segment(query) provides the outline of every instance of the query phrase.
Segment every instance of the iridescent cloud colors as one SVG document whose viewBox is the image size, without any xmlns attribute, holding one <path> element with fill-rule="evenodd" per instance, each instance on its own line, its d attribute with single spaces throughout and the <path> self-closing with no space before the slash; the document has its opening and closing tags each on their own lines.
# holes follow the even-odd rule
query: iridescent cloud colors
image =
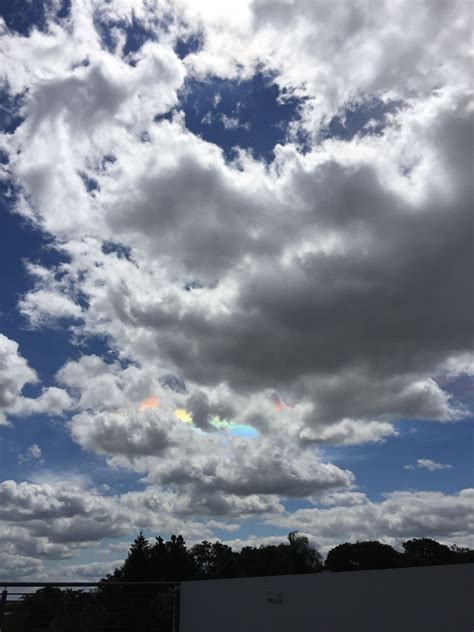
<svg viewBox="0 0 474 632">
<path fill-rule="evenodd" d="M 251 426 L 234 422 L 226 419 L 222 419 L 215 415 L 210 421 L 211 425 L 218 430 L 226 431 L 235 436 L 247 438 L 252 438 L 258 435 L 257 430 Z M 149 396 L 141 401 L 139 407 L 139 411 L 147 411 L 157 409 L 160 405 L 160 398 L 152 396 Z M 174 410 L 174 416 L 184 423 L 191 424 L 196 431 L 198 429 L 193 426 L 193 420 L 192 413 L 184 408 L 178 408 Z"/>
</svg>

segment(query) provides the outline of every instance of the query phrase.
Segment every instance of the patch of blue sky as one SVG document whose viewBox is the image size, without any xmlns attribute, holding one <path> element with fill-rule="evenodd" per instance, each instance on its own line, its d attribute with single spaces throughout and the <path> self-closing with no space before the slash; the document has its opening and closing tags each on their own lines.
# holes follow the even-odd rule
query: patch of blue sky
<svg viewBox="0 0 474 632">
<path fill-rule="evenodd" d="M 79 175 L 83 182 L 85 188 L 88 193 L 92 193 L 95 191 L 101 190 L 99 184 L 97 180 L 91 177 L 86 173 L 84 172 L 80 172 Z"/>
<path fill-rule="evenodd" d="M 63 478 L 100 488 L 103 495 L 108 495 L 144 489 L 144 484 L 141 480 L 142 476 L 122 469 L 108 467 L 105 462 L 105 458 L 85 451 L 71 439 L 67 426 L 67 417 L 52 419 L 44 414 L 25 419 L 16 418 L 14 427 L 2 429 L 0 440 L 0 460 L 2 464 L 2 475 L 3 479 L 22 480 L 59 480 Z M 41 450 L 41 459 L 25 458 L 29 447 L 35 443 Z"/>
<path fill-rule="evenodd" d="M 67 360 L 79 358 L 82 354 L 95 353 L 109 361 L 117 359 L 115 351 L 108 346 L 105 338 L 96 336 L 83 337 L 72 344 L 72 338 L 69 326 L 78 322 L 70 319 L 62 319 L 60 323 L 42 328 L 33 329 L 21 315 L 18 306 L 19 299 L 34 288 L 34 281 L 29 275 L 26 268 L 26 262 L 37 263 L 49 269 L 56 268 L 69 260 L 44 233 L 32 226 L 28 220 L 12 211 L 17 192 L 5 182 L 0 182 L 0 268 L 2 272 L 2 291 L 0 295 L 0 332 L 18 343 L 22 354 L 36 371 L 43 384 L 49 385 L 53 383 L 55 373 Z M 118 244 L 106 242 L 103 247 L 105 252 L 116 252 L 119 256 L 130 257 L 130 250 Z M 42 384 L 30 384 L 25 386 L 23 394 L 31 397 L 36 395 L 41 389 Z M 83 295 L 75 296 L 79 304 L 85 305 L 87 301 Z"/>
<path fill-rule="evenodd" d="M 71 6 L 71 0 L 62 0 L 58 2 L 57 0 L 2 0 L 0 14 L 3 17 L 8 28 L 19 33 L 24 36 L 27 36 L 33 28 L 44 31 L 47 25 L 47 16 L 60 20 L 68 17 Z"/>
<path fill-rule="evenodd" d="M 474 417 L 474 376 L 466 374 L 453 377 L 437 378 L 436 381 L 442 389 L 450 393 L 455 399 L 458 402 L 472 412 Z"/>
<path fill-rule="evenodd" d="M 466 486 L 466 481 L 472 481 L 472 454 L 474 438 L 473 418 L 467 418 L 462 421 L 447 423 L 405 420 L 397 424 L 398 437 L 391 438 L 384 443 L 333 448 L 326 446 L 322 449 L 322 458 L 340 467 L 349 469 L 354 472 L 359 491 L 366 493 L 370 499 L 379 501 L 384 493 L 397 490 L 437 491 L 442 489 L 444 493 L 456 493 Z M 413 464 L 420 458 L 430 459 L 439 463 L 452 465 L 452 469 L 430 471 L 423 469 L 405 470 L 403 466 Z"/>
<path fill-rule="evenodd" d="M 100 13 L 96 13 L 94 20 L 94 26 L 101 40 L 103 47 L 110 52 L 114 51 L 118 42 L 117 35 L 119 33 L 126 38 L 123 47 L 123 56 L 131 56 L 142 48 L 147 41 L 158 41 L 160 32 L 166 32 L 173 20 L 170 16 L 163 16 L 153 24 L 144 25 L 132 11 L 131 20 L 120 19 L 104 21 L 103 17 Z"/>
<path fill-rule="evenodd" d="M 0 90 L 0 131 L 6 134 L 12 134 L 23 121 L 23 119 L 19 112 L 21 105 L 22 95 L 18 95 L 12 96 L 5 87 Z M 7 158 L 5 154 L 3 154 L 2 162 L 5 164 L 7 162 Z"/>
<path fill-rule="evenodd" d="M 48 267 L 55 266 L 66 260 L 64 256 L 54 248 L 49 240 L 39 231 L 34 229 L 26 220 L 11 212 L 11 200 L 1 195 L 0 208 L 0 268 L 2 272 L 2 291 L 0 295 L 0 304 L 1 332 L 5 335 L 19 343 L 21 353 L 27 358 L 31 365 L 47 378 L 51 378 L 68 356 L 70 346 L 68 333 L 59 329 L 55 329 L 46 333 L 29 328 L 27 322 L 21 318 L 18 308 L 18 302 L 22 295 L 33 288 L 33 282 L 25 269 L 25 261 L 38 262 Z M 5 186 L 0 183 L 0 195 L 5 192 Z"/>
<path fill-rule="evenodd" d="M 348 141 L 353 139 L 357 135 L 361 136 L 382 134 L 387 124 L 387 116 L 396 112 L 402 105 L 400 101 L 389 101 L 385 102 L 378 98 L 367 99 L 350 105 L 340 114 L 334 117 L 322 133 L 322 138 L 335 138 Z"/>
<path fill-rule="evenodd" d="M 146 28 L 140 21 L 136 19 L 135 14 L 132 13 L 132 19 L 130 22 L 123 20 L 103 21 L 101 14 L 96 14 L 94 21 L 94 26 L 101 39 L 102 46 L 111 53 L 115 50 L 117 43 L 117 32 L 121 32 L 125 37 L 125 42 L 123 48 L 124 55 L 138 51 L 146 41 L 154 39 L 154 34 Z"/>
<path fill-rule="evenodd" d="M 185 38 L 179 38 L 176 43 L 175 47 L 175 51 L 179 58 L 182 59 L 186 58 L 189 54 L 197 53 L 202 47 L 202 39 L 200 35 L 193 34 Z"/>
<path fill-rule="evenodd" d="M 181 105 L 188 129 L 205 140 L 221 147 L 228 160 L 235 158 L 235 146 L 252 152 L 255 158 L 270 162 L 274 159 L 274 146 L 285 141 L 288 127 L 291 121 L 298 119 L 300 101 L 291 97 L 286 98 L 270 77 L 258 71 L 250 80 L 228 80 L 212 77 L 204 81 L 193 79 L 187 81 L 181 95 Z"/>
</svg>

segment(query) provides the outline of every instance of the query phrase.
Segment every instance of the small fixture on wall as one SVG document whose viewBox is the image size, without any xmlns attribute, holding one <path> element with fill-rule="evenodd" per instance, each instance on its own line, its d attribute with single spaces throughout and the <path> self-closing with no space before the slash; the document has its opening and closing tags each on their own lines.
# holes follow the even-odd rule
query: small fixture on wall
<svg viewBox="0 0 474 632">
<path fill-rule="evenodd" d="M 266 601 L 269 603 L 277 604 L 281 604 L 283 600 L 283 595 L 282 591 L 276 590 L 271 590 L 273 591 L 268 591 L 266 594 Z"/>
</svg>

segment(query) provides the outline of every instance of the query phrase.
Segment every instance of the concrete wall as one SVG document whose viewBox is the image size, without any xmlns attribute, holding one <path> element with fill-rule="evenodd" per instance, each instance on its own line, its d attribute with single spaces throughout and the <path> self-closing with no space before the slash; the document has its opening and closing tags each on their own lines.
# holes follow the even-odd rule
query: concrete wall
<svg viewBox="0 0 474 632">
<path fill-rule="evenodd" d="M 445 566 L 305 575 L 183 582 L 182 586 L 180 632 L 428 632 L 474 632 L 473 606 L 474 602 L 474 564 Z"/>
</svg>

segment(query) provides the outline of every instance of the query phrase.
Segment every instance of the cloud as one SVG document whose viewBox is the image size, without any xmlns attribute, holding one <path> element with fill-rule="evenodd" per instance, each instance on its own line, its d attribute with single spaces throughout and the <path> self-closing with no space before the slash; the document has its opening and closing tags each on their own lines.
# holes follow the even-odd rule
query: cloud
<svg viewBox="0 0 474 632">
<path fill-rule="evenodd" d="M 141 502 L 159 512 L 161 522 L 147 509 L 135 518 L 154 528 L 175 528 L 177 515 L 186 516 L 188 533 L 210 535 L 212 531 L 190 517 L 275 515 L 287 526 L 301 519 L 308 533 L 322 525 L 356 537 L 399 537 L 386 507 L 394 506 L 406 532 L 417 532 L 415 504 L 430 516 L 432 496 L 391 496 L 377 504 L 356 496 L 336 497 L 345 506 L 285 515 L 285 498 L 336 498 L 330 494 L 352 494 L 353 474 L 321 459 L 317 444 L 357 445 L 397 439 L 397 423 L 404 419 L 445 423 L 466 419 L 471 411 L 448 392 L 450 377 L 471 374 L 472 320 L 471 282 L 472 104 L 470 99 L 469 18 L 465 2 L 438 2 L 435 11 L 425 3 L 382 2 L 375 12 L 369 2 L 237 2 L 232 11 L 202 2 L 163 3 L 73 0 L 70 18 L 24 36 L 2 30 L 3 89 L 18 100 L 22 122 L 0 140 L 7 160 L 0 175 L 16 191 L 12 210 L 46 235 L 63 262 L 55 265 L 27 262 L 30 283 L 18 306 L 32 328 L 63 327 L 75 344 L 101 338 L 114 361 L 84 354 L 58 368 L 57 385 L 45 385 L 37 399 L 22 397 L 22 388 L 38 378 L 13 341 L 0 335 L 0 424 L 10 415 L 68 414 L 66 428 L 78 446 L 102 457 L 110 467 L 139 473 L 150 489 L 116 497 L 48 483 L 4 486 L 2 513 L 10 523 L 15 513 L 25 519 L 33 537 L 86 545 L 103 537 L 123 535 L 136 524 L 130 517 Z M 257 70 L 278 87 L 280 100 L 296 97 L 300 104 L 285 141 L 274 149 L 275 159 L 269 165 L 239 148 L 230 162 L 220 147 L 192 134 L 186 127 L 185 96 L 188 80 L 198 81 L 214 95 L 213 78 L 251 79 Z M 328 133 L 333 117 L 348 121 L 375 101 L 388 107 L 381 126 L 335 138 Z M 214 417 L 254 428 L 255 439 L 241 439 L 211 425 Z M 132 17 L 150 34 L 149 40 L 127 54 L 125 44 Z M 201 46 L 181 60 L 175 52 L 177 41 L 198 35 Z M 140 412 L 139 403 L 149 396 L 161 400 L 158 409 Z M 465 491 L 457 497 L 439 496 L 447 509 L 467 496 Z M 184 408 L 194 424 L 182 424 L 173 413 Z M 454 537 L 461 529 L 444 528 L 436 514 L 440 533 Z M 223 117 L 219 123 L 234 129 L 239 121 Z M 181 387 L 169 388 L 171 375 Z M 282 406 L 271 403 L 276 392 Z"/>
<path fill-rule="evenodd" d="M 11 581 L 15 581 L 22 580 L 29 581 L 32 576 L 39 579 L 37 581 L 43 581 L 45 577 L 44 568 L 40 560 L 32 557 L 15 555 L 1 552 L 0 557 L 0 564 L 4 574 Z"/>
<path fill-rule="evenodd" d="M 38 381 L 35 371 L 29 367 L 27 361 L 18 353 L 18 344 L 0 333 L 0 424 L 6 424 L 5 410 L 12 406 L 26 383 Z"/>
<path fill-rule="evenodd" d="M 386 494 L 384 499 L 379 502 L 357 498 L 357 502 L 351 505 L 345 504 L 323 509 L 317 508 L 304 509 L 270 518 L 267 522 L 281 528 L 292 529 L 297 528 L 313 537 L 323 551 L 344 541 L 375 540 L 385 541 L 399 546 L 402 541 L 416 537 L 429 537 L 452 543 L 465 542 L 469 545 L 472 540 L 470 525 L 473 515 L 472 504 L 474 489 L 465 489 L 456 494 L 445 494 L 441 492 L 415 491 L 396 491 Z"/>
<path fill-rule="evenodd" d="M 88 581 L 97 582 L 108 574 L 112 572 L 117 568 L 123 565 L 123 559 L 104 562 L 95 562 L 79 564 L 69 564 L 59 566 L 48 572 L 48 581 Z"/>
<path fill-rule="evenodd" d="M 89 20 L 88 65 L 71 67 L 73 51 L 65 44 L 59 28 L 41 36 L 56 44 L 65 56 L 47 80 L 25 52 L 19 57 L 32 94 L 24 104 L 25 121 L 9 139 L 12 171 L 26 192 L 17 208 L 53 235 L 69 262 L 41 274 L 34 289 L 22 298 L 21 309 L 35 327 L 65 317 L 79 319 L 73 330 L 80 335 L 104 334 L 119 353 L 146 372 L 158 361 L 164 371 L 182 375 L 186 381 L 209 389 L 226 380 L 237 396 L 276 387 L 313 409 L 300 424 L 302 437 L 349 444 L 395 436 L 392 422 L 405 417 L 445 421 L 463 418 L 468 412 L 432 379 L 440 367 L 463 352 L 468 342 L 469 314 L 467 279 L 469 199 L 464 156 L 468 154 L 470 108 L 463 94 L 462 72 L 452 78 L 439 70 L 446 89 L 434 92 L 418 70 L 411 90 L 420 91 L 392 116 L 382 135 L 319 143 L 303 154 L 291 143 L 277 149 L 277 158 L 270 168 L 242 153 L 235 163 L 227 164 L 219 148 L 190 134 L 178 113 L 171 121 L 155 120 L 155 115 L 177 106 L 183 79 L 219 50 L 207 39 L 203 49 L 182 63 L 166 45 L 149 42 L 136 53 L 136 65 L 128 65 L 118 53 L 102 50 Z M 385 70 L 407 100 L 408 67 L 401 71 L 401 59 L 376 55 L 377 43 L 393 36 L 393 31 L 377 30 L 360 6 L 346 12 L 299 3 L 296 15 L 307 18 L 310 31 L 304 35 L 297 17 L 286 16 L 297 30 L 295 46 L 305 58 L 309 37 L 318 39 L 323 18 L 338 26 L 355 43 L 360 29 L 369 28 L 374 48 L 364 50 L 369 75 L 354 74 L 354 93 L 387 91 Z M 264 23 L 271 39 L 280 31 L 285 8 L 270 12 L 264 3 L 256 3 L 232 18 L 205 18 L 200 8 L 184 7 L 183 20 L 195 13 L 209 34 L 220 28 L 239 42 L 255 29 L 260 39 Z M 355 97 L 340 86 L 329 89 L 330 78 L 308 77 L 300 83 L 278 53 L 271 66 L 279 85 L 318 87 L 318 94 L 326 94 L 327 115 Z M 103 242 L 121 242 L 131 256 L 101 249 Z M 434 30 L 433 20 L 419 7 L 415 18 Z M 151 87 L 150 76 L 163 94 L 152 113 L 150 109 L 157 87 Z M 34 144 L 40 142 L 48 149 L 40 166 Z M 261 39 L 261 58 L 269 62 L 269 41 Z M 254 59 L 238 47 L 247 73 Z M 409 56 L 419 45 L 405 37 L 404 49 Z M 6 50 L 18 50 L 19 38 L 9 37 Z M 150 27 L 152 16 L 142 6 L 141 19 Z M 92 191 L 85 188 L 83 174 L 97 183 Z M 421 66 L 431 64 L 429 53 L 422 52 Z M 88 14 L 75 6 L 73 21 Z M 343 51 L 332 62 L 337 65 L 348 56 Z M 58 151 L 67 167 L 58 171 Z M 406 7 L 400 6 L 393 18 L 399 19 Z M 444 50 L 443 38 L 435 36 L 440 50 Z M 40 44 L 33 37 L 30 54 Z M 317 48 L 325 63 L 327 50 Z M 373 20 L 390 9 L 384 6 Z"/>
<path fill-rule="evenodd" d="M 307 441 L 317 443 L 332 443 L 342 445 L 355 445 L 363 443 L 378 442 L 383 442 L 388 437 L 396 436 L 398 434 L 391 424 L 385 422 L 369 421 L 360 421 L 348 419 L 343 420 L 328 427 L 324 427 L 319 430 L 305 429 L 300 433 L 300 437 L 303 441 Z"/>
<path fill-rule="evenodd" d="M 71 400 L 67 392 L 57 387 L 46 387 L 37 398 L 22 397 L 21 392 L 26 384 L 38 383 L 37 373 L 29 366 L 27 361 L 19 352 L 18 344 L 0 333 L 0 425 L 9 425 L 8 416 L 28 416 L 34 414 L 44 413 L 50 415 L 59 415 L 71 407 Z"/>
<path fill-rule="evenodd" d="M 352 474 L 333 465 L 322 462 L 317 453 L 310 447 L 304 450 L 269 439 L 243 439 L 216 432 L 206 433 L 195 430 L 190 426 L 154 411 L 143 413 L 118 414 L 114 413 L 81 414 L 74 417 L 71 422 L 72 436 L 81 446 L 93 452 L 109 456 L 109 464 L 148 474 L 149 480 L 177 489 L 188 490 L 197 503 L 195 511 L 201 507 L 222 507 L 222 512 L 226 513 L 227 500 L 217 502 L 216 494 L 242 497 L 262 494 L 300 497 L 321 492 L 327 489 L 350 486 L 353 480 Z"/>
<path fill-rule="evenodd" d="M 413 465 L 409 464 L 404 466 L 404 469 L 409 470 L 421 469 L 425 469 L 431 471 L 452 469 L 454 467 L 450 464 L 445 464 L 439 463 L 430 459 L 422 458 L 416 460 L 416 464 Z"/>
<path fill-rule="evenodd" d="M 422 3 L 415 6 L 406 0 L 395 5 L 387 1 L 378 4 L 376 11 L 368 2 L 362 1 L 344 5 L 326 1 L 315 3 L 307 1 L 274 3 L 267 0 L 238 3 L 238 10 L 230 12 L 209 12 L 206 3 L 190 0 L 184 4 L 189 22 L 204 32 L 202 49 L 186 58 L 187 67 L 201 75 L 212 74 L 227 77 L 252 74 L 259 64 L 272 69 L 279 84 L 310 99 L 306 114 L 308 127 L 315 129 L 323 119 L 329 119 L 347 103 L 372 94 L 388 94 L 407 99 L 416 94 L 426 95 L 441 84 L 466 85 L 469 63 L 466 55 L 469 21 L 465 4 L 461 1 L 452 4 L 445 2 L 438 3 L 435 10 Z M 410 62 L 417 58 L 416 67 Z M 428 48 L 423 41 L 431 41 Z M 391 28 L 403 24 L 404 28 Z"/>
<path fill-rule="evenodd" d="M 175 514 L 179 515 L 180 500 L 175 494 L 150 488 L 143 492 L 129 492 L 121 495 L 111 496 L 101 495 L 97 490 L 72 483 L 36 483 L 4 481 L 0 484 L 0 496 L 1 500 L 0 519 L 3 524 L 26 529 L 34 541 L 43 539 L 51 544 L 65 546 L 65 550 L 60 548 L 60 557 L 67 551 L 72 552 L 76 547 L 83 548 L 108 537 L 112 538 L 127 535 L 137 528 L 152 528 L 166 533 L 172 531 L 184 531 L 191 536 L 211 534 L 204 522 L 193 521 L 192 519 L 172 517 L 174 504 L 178 509 Z"/>
<path fill-rule="evenodd" d="M 20 483 L 5 481 L 0 484 L 0 530 L 4 544 L 3 553 L 8 557 L 10 568 L 18 558 L 17 573 L 28 566 L 41 577 L 41 559 L 69 559 L 82 549 L 96 547 L 104 538 L 130 537 L 138 528 L 154 534 L 182 533 L 189 542 L 213 538 L 213 529 L 235 529 L 235 523 L 204 519 L 210 512 L 208 507 L 200 519 L 195 518 L 203 508 L 197 505 L 197 498 L 189 498 L 152 486 L 143 490 L 114 495 L 101 495 L 97 490 L 72 483 Z M 380 502 L 370 500 L 362 492 L 338 492 L 313 500 L 321 506 L 289 512 L 276 505 L 263 508 L 261 527 L 299 530 L 324 552 L 339 543 L 346 541 L 377 539 L 399 546 L 402 541 L 414 537 L 432 537 L 448 543 L 471 544 L 469 523 L 472 519 L 473 489 L 465 489 L 457 493 L 397 491 L 386 495 Z M 216 495 L 227 507 L 239 497 Z M 252 496 L 239 498 L 241 516 L 244 506 L 252 502 Z M 263 537 L 262 542 L 283 540 L 284 536 L 272 535 Z M 238 539 L 227 542 L 239 547 Z M 240 541 L 240 545 L 260 543 Z"/>
<path fill-rule="evenodd" d="M 40 463 L 44 463 L 44 461 L 41 448 L 36 444 L 32 444 L 25 453 L 19 455 L 18 460 L 18 464 L 23 464 L 36 461 Z"/>
</svg>

